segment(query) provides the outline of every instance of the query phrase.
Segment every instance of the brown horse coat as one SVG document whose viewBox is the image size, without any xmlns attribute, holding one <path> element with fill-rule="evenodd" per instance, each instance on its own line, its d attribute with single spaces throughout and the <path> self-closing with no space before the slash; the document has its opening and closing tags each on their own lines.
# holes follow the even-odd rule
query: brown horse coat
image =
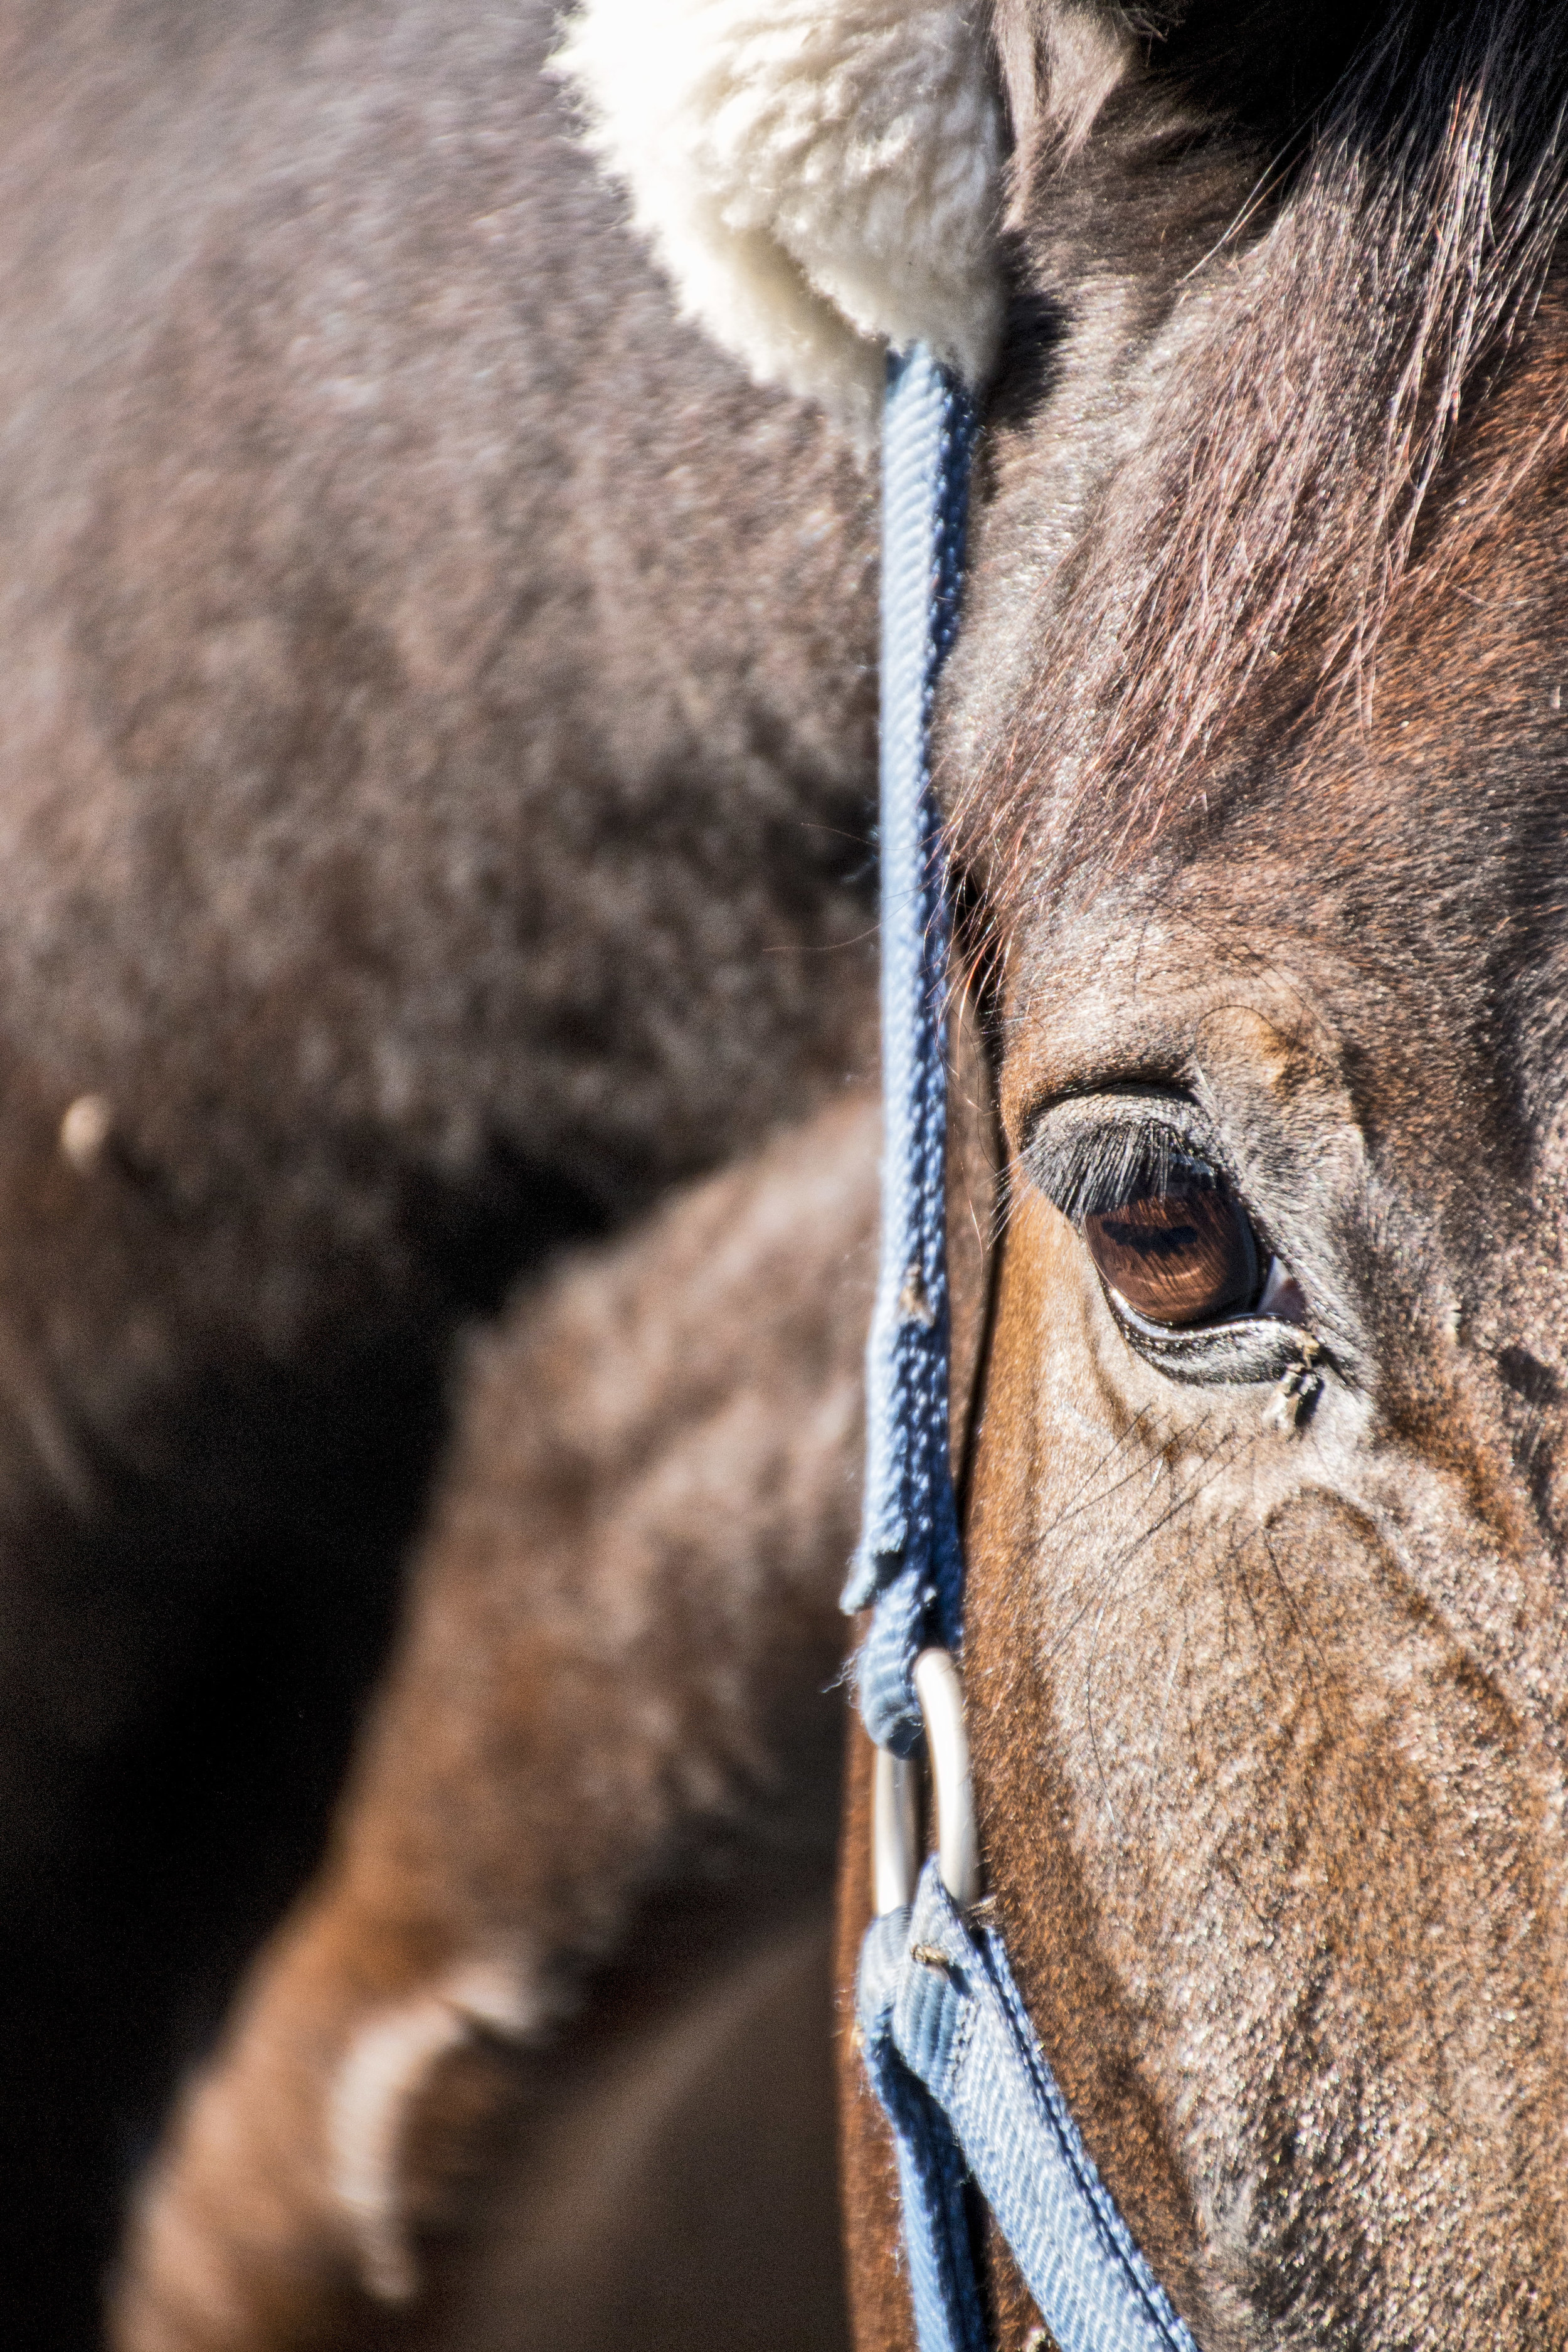
<svg viewBox="0 0 1568 2352">
<path fill-rule="evenodd" d="M 631 1965 L 658 1935 L 637 1906 L 650 1888 L 684 1890 L 695 2020 L 685 2032 L 717 2032 L 734 2000 L 759 2018 L 695 2112 L 715 2134 L 725 2097 L 759 2138 L 790 2134 L 797 2112 L 745 2056 L 769 2028 L 768 1989 L 727 1990 L 728 1946 L 773 1920 L 820 1943 L 831 1867 L 842 1708 L 829 1696 L 843 1643 L 828 1564 L 846 1559 L 857 1518 L 861 1346 L 874 1241 L 876 1111 L 860 1100 L 832 1108 L 762 1155 L 680 1195 L 628 1242 L 579 1257 L 473 1352 L 456 1444 L 413 1576 L 410 1622 L 363 1746 L 324 1874 L 260 1965 L 151 2183 L 118 2311 L 116 2340 L 136 2352 L 179 2345 L 339 2345 L 428 2288 L 426 2240 L 464 2215 L 461 2190 L 486 2115 L 523 2093 L 524 2179 L 510 2193 L 556 2241 L 535 2252 L 586 2326 L 609 2257 L 569 2203 L 549 2221 L 550 2162 L 621 2164 L 617 2227 L 657 2239 L 638 2171 L 587 2113 L 575 2155 L 549 2118 L 564 2096 L 547 2068 L 520 2081 L 505 2055 L 574 2007 L 584 1963 L 628 1944 Z M 744 2316 L 757 2249 L 790 2243 L 790 2216 L 757 2209 L 725 2258 L 710 2305 L 760 2346 L 795 2341 L 797 2305 Z M 666 2059 L 659 2001 L 679 1951 L 668 1927 L 637 2004 L 654 2012 L 654 2046 L 621 2061 L 620 2132 L 657 2137 Z M 827 2000 L 821 1978 L 786 1976 L 773 1996 L 816 2028 L 795 2064 L 826 2107 Z M 816 2223 L 832 2215 L 830 2131 L 818 2143 Z M 795 2237 L 836 2305 L 834 2248 Z M 680 2217 L 680 2184 L 655 2178 L 650 2189 Z"/>
<path fill-rule="evenodd" d="M 873 604 L 866 475 L 816 415 L 752 386 L 676 317 L 542 74 L 550 11 L 403 0 L 75 0 L 11 10 L 0 33 L 0 410 L 6 720 L 0 733 L 0 1853 L 11 1996 L 0 2070 L 0 2233 L 7 2322 L 20 2339 L 77 2347 L 89 2336 L 118 2199 L 172 2084 L 213 2029 L 231 1972 L 307 1866 L 446 1424 L 453 1332 L 563 1241 L 614 1225 L 816 1106 L 868 1058 Z"/>
</svg>

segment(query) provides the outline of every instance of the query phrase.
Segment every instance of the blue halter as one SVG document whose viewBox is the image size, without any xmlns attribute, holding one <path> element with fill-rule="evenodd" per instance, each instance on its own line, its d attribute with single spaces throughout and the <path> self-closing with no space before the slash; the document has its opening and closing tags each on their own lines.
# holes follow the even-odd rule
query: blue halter
<svg viewBox="0 0 1568 2352">
<path fill-rule="evenodd" d="M 890 367 L 883 442 L 880 842 L 884 1125 L 880 1276 L 868 1357 L 868 1457 L 864 1528 L 843 1604 L 874 1612 L 858 1669 L 862 1716 L 880 1749 L 908 1759 L 923 1738 L 916 1662 L 930 1649 L 958 1654 L 963 1635 L 963 1566 L 949 1458 L 949 1316 L 945 1263 L 945 988 L 949 920 L 927 746 L 933 691 L 956 622 L 974 416 L 962 388 L 920 348 Z M 966 1920 L 943 1853 L 873 1919 L 863 1946 L 857 2002 L 867 2071 L 890 2121 L 897 2149 L 919 2352 L 986 2352 L 964 2192 L 972 2179 L 990 2208 L 1060 2352 L 1198 2352 L 1129 2232 L 1083 2144 L 1039 2047 L 996 1932 Z"/>
</svg>

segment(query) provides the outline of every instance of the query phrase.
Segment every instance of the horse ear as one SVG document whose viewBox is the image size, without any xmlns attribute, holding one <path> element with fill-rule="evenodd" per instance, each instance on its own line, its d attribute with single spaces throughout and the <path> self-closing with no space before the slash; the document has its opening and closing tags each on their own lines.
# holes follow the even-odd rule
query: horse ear
<svg viewBox="0 0 1568 2352">
<path fill-rule="evenodd" d="M 761 379 L 821 401 L 864 444 L 875 436 L 887 349 L 923 341 L 973 383 L 994 357 L 1003 304 L 998 244 L 1004 132 L 995 63 L 975 0 L 580 0 L 554 63 L 574 89 L 592 149 L 630 194 L 635 220 L 674 283 L 683 309 Z"/>
<path fill-rule="evenodd" d="M 1102 106 L 1131 68 L 1138 46 L 1134 28 L 1139 13 L 1121 0 L 993 0 L 992 37 L 1012 135 L 1012 180 L 1015 201 L 1046 155 L 1059 163 L 1069 159 L 1087 141 Z"/>
</svg>

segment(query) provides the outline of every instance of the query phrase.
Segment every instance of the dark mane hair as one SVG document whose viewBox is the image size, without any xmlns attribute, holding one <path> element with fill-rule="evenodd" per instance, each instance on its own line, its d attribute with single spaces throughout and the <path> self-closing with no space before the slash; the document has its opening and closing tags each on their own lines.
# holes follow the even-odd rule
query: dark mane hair
<svg viewBox="0 0 1568 2352">
<path fill-rule="evenodd" d="M 1405 12 L 1368 47 L 1324 113 L 1267 226 L 1243 221 L 1180 287 L 1167 328 L 1174 352 L 1136 448 L 1102 493 L 1082 570 L 1058 588 L 1004 748 L 952 795 L 960 855 L 983 867 L 994 910 L 1074 866 L 1092 832 L 1097 866 L 1145 858 L 1178 817 L 1224 785 L 1229 722 L 1262 695 L 1297 718 L 1347 691 L 1371 712 L 1377 639 L 1396 601 L 1454 563 L 1563 431 L 1561 424 L 1495 457 L 1438 541 L 1422 525 L 1460 417 L 1476 413 L 1540 298 L 1564 214 L 1563 113 L 1568 33 L 1557 10 L 1510 5 L 1425 24 Z"/>
</svg>

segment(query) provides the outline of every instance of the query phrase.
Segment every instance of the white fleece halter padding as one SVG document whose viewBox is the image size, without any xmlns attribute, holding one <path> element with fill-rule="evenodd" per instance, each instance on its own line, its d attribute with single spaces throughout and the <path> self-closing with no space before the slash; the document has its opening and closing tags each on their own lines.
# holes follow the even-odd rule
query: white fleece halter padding
<svg viewBox="0 0 1568 2352">
<path fill-rule="evenodd" d="M 1002 311 L 996 239 L 1002 140 L 999 104 L 984 35 L 959 0 L 586 0 L 568 24 L 556 65 L 574 87 L 595 154 L 630 191 L 635 218 L 674 282 L 683 308 L 759 377 L 822 401 L 863 440 L 874 435 L 881 398 L 884 349 L 924 341 L 973 383 L 991 362 Z"/>
</svg>

